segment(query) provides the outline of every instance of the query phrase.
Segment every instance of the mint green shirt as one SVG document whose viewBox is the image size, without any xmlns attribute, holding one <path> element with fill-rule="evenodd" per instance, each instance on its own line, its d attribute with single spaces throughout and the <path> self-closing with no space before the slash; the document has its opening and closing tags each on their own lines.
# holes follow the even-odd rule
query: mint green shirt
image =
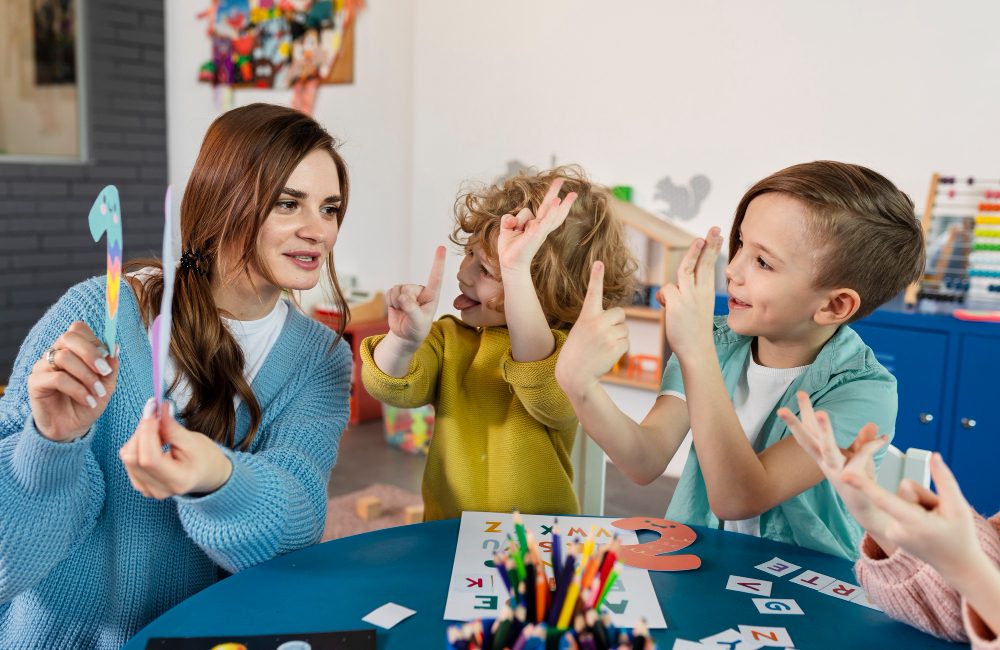
<svg viewBox="0 0 1000 650">
<path fill-rule="evenodd" d="M 882 434 L 893 437 L 897 406 L 896 380 L 876 359 L 872 351 L 850 327 L 842 326 L 824 346 L 810 367 L 790 385 L 762 426 L 754 448 L 757 453 L 792 434 L 776 414 L 779 407 L 786 407 L 798 415 L 797 390 L 806 391 L 815 409 L 829 412 L 838 446 L 843 448 L 850 445 L 863 425 L 874 421 Z M 826 479 L 760 515 L 760 533 L 762 537 L 798 545 L 853 560 L 858 557 L 858 547 L 863 531 Z M 692 447 L 665 518 L 683 523 L 718 528 L 722 525 L 710 508 L 705 484 L 696 453 Z M 714 340 L 727 392 L 732 396 L 741 374 L 745 371 L 753 337 L 736 334 L 726 325 L 726 316 L 716 316 L 714 326 Z M 661 389 L 685 394 L 678 358 L 672 355 L 664 372 Z M 877 466 L 885 452 L 883 448 L 876 456 Z"/>
</svg>

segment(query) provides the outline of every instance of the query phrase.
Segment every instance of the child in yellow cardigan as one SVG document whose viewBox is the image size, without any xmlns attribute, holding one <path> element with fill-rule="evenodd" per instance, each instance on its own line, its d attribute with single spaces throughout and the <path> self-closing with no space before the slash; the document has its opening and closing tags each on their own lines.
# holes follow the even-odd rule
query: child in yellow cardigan
<svg viewBox="0 0 1000 650">
<path fill-rule="evenodd" d="M 576 168 L 560 168 L 540 174 L 518 176 L 479 191 L 465 194 L 456 203 L 456 224 L 450 239 L 466 251 L 457 276 L 460 292 L 453 305 L 462 315 L 434 320 L 444 266 L 444 247 L 438 247 L 427 285 L 396 285 L 387 294 L 390 334 L 365 339 L 362 346 L 363 378 L 366 389 L 379 400 L 402 408 L 434 403 L 437 417 L 422 483 L 426 520 L 456 517 L 466 510 L 551 514 L 580 512 L 572 484 L 571 452 L 577 425 L 576 415 L 553 374 L 558 353 L 583 304 L 592 262 L 602 259 L 607 267 L 604 283 L 604 305 L 622 304 L 630 297 L 636 264 L 627 246 L 622 225 L 610 212 L 607 191 L 589 183 Z M 608 311 L 609 318 L 625 319 L 622 309 Z"/>
</svg>

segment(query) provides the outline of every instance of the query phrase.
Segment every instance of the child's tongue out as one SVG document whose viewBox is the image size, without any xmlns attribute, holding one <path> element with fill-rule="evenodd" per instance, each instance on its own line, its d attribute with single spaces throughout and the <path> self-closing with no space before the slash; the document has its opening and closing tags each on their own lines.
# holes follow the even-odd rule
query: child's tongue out
<svg viewBox="0 0 1000 650">
<path fill-rule="evenodd" d="M 461 293 L 454 299 L 453 307 L 461 311 L 473 307 L 478 306 L 480 303 L 467 296 L 463 293 Z"/>
</svg>

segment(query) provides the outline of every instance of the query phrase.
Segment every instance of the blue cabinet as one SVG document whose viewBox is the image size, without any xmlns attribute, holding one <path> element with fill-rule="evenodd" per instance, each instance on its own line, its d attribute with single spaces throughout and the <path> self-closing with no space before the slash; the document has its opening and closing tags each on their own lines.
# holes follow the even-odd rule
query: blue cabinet
<svg viewBox="0 0 1000 650">
<path fill-rule="evenodd" d="M 943 412 L 943 395 L 938 381 L 928 381 L 928 377 L 939 378 L 945 375 L 948 338 L 945 334 L 888 327 L 861 322 L 853 328 L 873 350 L 879 362 L 897 378 L 899 400 L 894 445 L 902 450 L 912 447 L 928 450 L 941 449 L 940 431 Z M 920 350 L 920 354 L 914 354 L 913 350 Z"/>
<path fill-rule="evenodd" d="M 1000 459 L 1000 402 L 997 386 L 1000 375 L 1000 324 L 965 322 L 943 315 L 916 314 L 883 308 L 851 326 L 873 350 L 880 362 L 897 378 L 899 404 L 894 445 L 903 450 L 913 447 L 940 452 L 953 470 L 970 504 L 980 512 L 988 516 L 1000 511 L 1000 479 L 994 468 Z M 717 296 L 716 314 L 727 313 L 725 296 Z"/>
<path fill-rule="evenodd" d="M 899 395 L 896 446 L 904 450 L 908 447 L 939 451 L 952 468 L 970 504 L 988 517 L 1000 510 L 1000 480 L 991 468 L 1000 458 L 1000 418 L 996 413 L 996 381 L 1000 371 L 1000 324 L 963 322 L 946 315 L 913 314 L 883 308 L 853 326 L 875 353 L 877 358 L 897 377 Z"/>
<path fill-rule="evenodd" d="M 1000 417 L 997 405 L 991 401 L 997 398 L 996 377 L 1000 364 L 1000 338 L 970 335 L 963 337 L 961 350 L 949 453 L 945 454 L 967 498 L 984 514 L 992 514 L 1000 510 L 1000 478 L 993 473 L 1000 455 Z"/>
</svg>

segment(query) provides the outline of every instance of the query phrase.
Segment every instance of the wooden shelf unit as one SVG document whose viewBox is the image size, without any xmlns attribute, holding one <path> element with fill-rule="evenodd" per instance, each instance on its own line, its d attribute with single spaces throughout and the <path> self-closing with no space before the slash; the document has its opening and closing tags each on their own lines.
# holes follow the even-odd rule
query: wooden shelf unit
<svg viewBox="0 0 1000 650">
<path fill-rule="evenodd" d="M 648 248 L 650 253 L 644 267 L 640 269 L 639 280 L 646 284 L 663 284 L 676 280 L 676 271 L 681 259 L 695 237 L 681 227 L 634 204 L 612 197 L 610 203 L 613 211 L 623 222 L 627 229 L 638 231 L 649 240 Z M 605 374 L 602 380 L 608 383 L 657 392 L 661 382 L 662 370 L 670 353 L 663 333 L 664 313 L 662 308 L 639 305 L 625 306 L 626 318 L 648 323 L 655 322 L 658 330 L 657 343 L 653 350 L 629 350 L 635 354 L 647 354 L 660 358 L 660 371 L 655 373 L 647 370 L 635 370 L 629 375 L 627 363 L 622 363 L 618 370 Z"/>
<path fill-rule="evenodd" d="M 648 372 L 642 372 L 629 375 L 624 367 L 616 371 L 612 371 L 604 375 L 602 380 L 608 383 L 653 391 L 658 391 L 661 382 L 661 378 L 659 374 Z"/>
<path fill-rule="evenodd" d="M 624 308 L 625 313 L 627 317 L 648 320 L 660 320 L 662 316 L 662 310 L 650 307 L 634 306 L 629 306 Z"/>
</svg>

